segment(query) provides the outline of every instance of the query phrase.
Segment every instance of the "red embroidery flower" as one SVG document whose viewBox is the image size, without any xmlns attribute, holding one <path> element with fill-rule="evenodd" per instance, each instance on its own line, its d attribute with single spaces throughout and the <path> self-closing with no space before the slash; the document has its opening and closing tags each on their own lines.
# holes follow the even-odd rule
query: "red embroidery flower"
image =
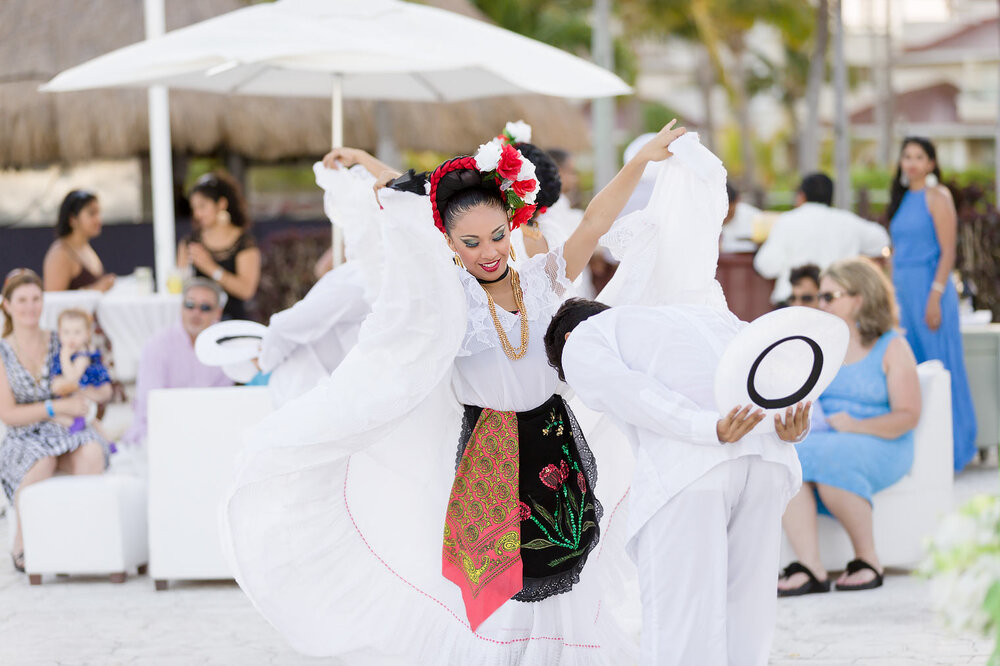
<svg viewBox="0 0 1000 666">
<path fill-rule="evenodd" d="M 561 485 L 563 478 L 558 467 L 553 464 L 549 464 L 539 472 L 539 477 L 543 484 L 552 489 L 556 489 Z"/>
<path fill-rule="evenodd" d="M 528 520 L 531 516 L 531 510 L 529 506 L 522 501 L 519 501 L 518 504 L 519 513 L 521 521 Z"/>
<path fill-rule="evenodd" d="M 581 493 L 586 493 L 586 482 L 584 474 L 582 472 L 578 472 L 577 477 L 577 484 Z"/>
<path fill-rule="evenodd" d="M 521 180 L 513 182 L 512 188 L 517 195 L 523 199 L 525 195 L 535 189 L 537 180 L 531 179 L 529 180 Z"/>
<path fill-rule="evenodd" d="M 568 465 L 565 460 L 561 460 L 560 465 L 560 481 L 565 481 L 569 476 L 570 470 Z"/>
<path fill-rule="evenodd" d="M 516 229 L 525 224 L 531 219 L 536 207 L 535 205 L 525 205 L 518 209 L 514 212 L 511 224 L 512 229 Z"/>
<path fill-rule="evenodd" d="M 522 159 L 517 149 L 509 144 L 504 144 L 502 150 L 499 162 L 496 170 L 501 177 L 508 180 L 515 181 L 519 174 L 522 163 Z"/>
</svg>

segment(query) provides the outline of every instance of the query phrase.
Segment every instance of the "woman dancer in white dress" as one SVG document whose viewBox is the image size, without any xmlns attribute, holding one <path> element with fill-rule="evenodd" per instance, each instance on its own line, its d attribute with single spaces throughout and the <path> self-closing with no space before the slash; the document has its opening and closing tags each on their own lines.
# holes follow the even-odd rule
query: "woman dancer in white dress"
<svg viewBox="0 0 1000 666">
<path fill-rule="evenodd" d="M 542 337 L 550 317 L 631 194 L 647 162 L 668 158 L 670 143 L 685 131 L 669 125 L 593 199 L 579 227 L 565 243 L 516 267 L 508 265 L 509 232 L 534 212 L 532 167 L 513 147 L 487 143 L 474 158 L 455 158 L 438 167 L 429 178 L 430 199 L 404 191 L 382 188 L 376 205 L 367 181 L 353 170 L 327 171 L 319 178 L 329 197 L 355 209 L 368 205 L 371 223 L 380 224 L 384 271 L 371 314 L 362 326 L 358 343 L 332 375 L 310 392 L 284 406 L 251 431 L 224 514 L 228 551 L 238 581 L 261 612 L 302 652 L 367 664 L 379 654 L 400 656 L 407 663 L 460 664 L 619 664 L 632 648 L 601 609 L 604 575 L 625 559 L 623 548 L 594 547 L 609 532 L 613 509 L 603 515 L 593 493 L 597 475 L 592 454 L 561 397 L 557 373 L 547 365 Z M 613 508 L 627 489 L 604 483 L 597 490 Z M 385 167 L 367 155 L 361 161 L 373 173 Z M 348 167 L 359 151 L 337 153 Z M 394 172 L 378 179 L 404 188 Z"/>
</svg>

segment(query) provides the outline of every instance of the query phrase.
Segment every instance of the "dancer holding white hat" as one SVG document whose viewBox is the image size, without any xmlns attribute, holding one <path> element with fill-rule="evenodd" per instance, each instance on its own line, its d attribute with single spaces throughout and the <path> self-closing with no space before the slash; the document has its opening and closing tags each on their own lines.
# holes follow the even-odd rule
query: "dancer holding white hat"
<svg viewBox="0 0 1000 666">
<path fill-rule="evenodd" d="M 608 237 L 628 240 L 621 269 L 600 297 L 620 307 L 579 299 L 567 301 L 555 315 L 544 338 L 550 361 L 587 407 L 609 414 L 629 436 L 636 456 L 627 527 L 628 552 L 637 565 L 643 612 L 640 664 L 767 664 L 774 626 L 781 520 L 785 506 L 801 485 L 801 470 L 793 444 L 807 434 L 809 406 L 838 371 L 849 334 L 840 320 L 809 308 L 786 308 L 746 325 L 729 312 L 714 275 L 718 257 L 718 238 L 726 209 L 725 168 L 691 133 L 670 145 L 675 157 L 663 165 L 647 208 L 622 219 Z"/>
</svg>

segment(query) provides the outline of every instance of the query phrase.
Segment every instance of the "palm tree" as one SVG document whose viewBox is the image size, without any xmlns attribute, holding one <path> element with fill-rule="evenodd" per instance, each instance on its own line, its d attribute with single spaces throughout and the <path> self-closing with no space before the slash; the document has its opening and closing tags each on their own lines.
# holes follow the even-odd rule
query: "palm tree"
<svg viewBox="0 0 1000 666">
<path fill-rule="evenodd" d="M 842 11 L 842 0 L 834 0 L 834 87 L 835 109 L 834 129 L 835 145 L 835 180 L 839 185 L 835 190 L 834 204 L 839 208 L 849 208 L 851 195 L 849 164 L 850 140 L 848 134 L 846 107 L 847 77 L 844 53 L 844 31 Z"/>
<path fill-rule="evenodd" d="M 700 42 L 704 47 L 717 80 L 725 89 L 740 129 L 740 146 L 743 186 L 749 188 L 757 182 L 749 112 L 750 97 L 748 64 L 753 54 L 748 49 L 745 36 L 757 21 L 764 21 L 778 28 L 784 39 L 800 37 L 810 31 L 809 7 L 800 0 L 619 0 L 618 5 L 626 30 L 638 35 L 674 35 Z"/>
<path fill-rule="evenodd" d="M 806 96 L 806 115 L 799 141 L 798 168 L 803 173 L 817 171 L 819 164 L 819 95 L 826 73 L 826 56 L 829 34 L 829 0 L 819 0 L 816 12 L 813 52 L 810 60 Z"/>
</svg>

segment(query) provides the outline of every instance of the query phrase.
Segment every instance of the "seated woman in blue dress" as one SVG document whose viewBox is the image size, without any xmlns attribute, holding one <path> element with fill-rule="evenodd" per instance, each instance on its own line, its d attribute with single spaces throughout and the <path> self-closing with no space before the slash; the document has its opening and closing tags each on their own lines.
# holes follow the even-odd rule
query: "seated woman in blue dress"
<svg viewBox="0 0 1000 666">
<path fill-rule="evenodd" d="M 845 320 L 850 330 L 850 340 L 843 367 L 819 400 L 828 427 L 816 423 L 804 441 L 796 446 L 803 472 L 803 489 L 788 503 L 782 525 L 798 559 L 785 569 L 778 583 L 779 597 L 830 591 L 830 582 L 820 559 L 817 528 L 817 512 L 830 514 L 842 524 L 851 540 L 855 556 L 835 583 L 838 590 L 858 590 L 876 588 L 883 584 L 883 570 L 874 548 L 871 495 L 899 481 L 909 471 L 913 460 L 913 431 L 920 417 L 921 397 L 914 355 L 905 338 L 894 329 L 898 323 L 898 311 L 893 286 L 877 266 L 866 258 L 843 260 L 830 266 L 822 275 L 819 294 L 820 308 Z"/>
</svg>

